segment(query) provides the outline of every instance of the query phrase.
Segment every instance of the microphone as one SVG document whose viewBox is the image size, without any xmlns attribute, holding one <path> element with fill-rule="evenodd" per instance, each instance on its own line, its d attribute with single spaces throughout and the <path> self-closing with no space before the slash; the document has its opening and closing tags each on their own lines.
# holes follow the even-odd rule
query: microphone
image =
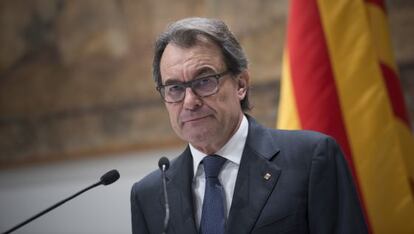
<svg viewBox="0 0 414 234">
<path fill-rule="evenodd" d="M 105 185 L 105 186 L 113 183 L 119 179 L 120 177 L 120 175 L 118 171 L 114 169 L 109 171 L 102 176 L 101 175 L 100 181 L 96 186 L 101 184 Z"/>
<path fill-rule="evenodd" d="M 113 183 L 119 179 L 120 175 L 118 171 L 114 169 L 109 171 L 102 176 L 98 182 L 92 185 L 63 200 L 44 210 L 30 218 L 15 226 L 4 232 L 3 234 L 7 234 L 12 232 L 27 224 L 59 206 L 68 201 L 89 190 L 97 186 L 101 185 L 105 185 L 105 186 Z"/>
<path fill-rule="evenodd" d="M 169 206 L 167 190 L 166 185 L 166 179 L 165 172 L 168 170 L 170 163 L 168 159 L 169 158 L 163 157 L 159 159 L 158 165 L 161 171 L 162 175 L 163 190 L 165 202 L 165 214 L 164 225 L 164 229 L 162 234 L 166 234 L 168 228 L 169 218 Z"/>
</svg>

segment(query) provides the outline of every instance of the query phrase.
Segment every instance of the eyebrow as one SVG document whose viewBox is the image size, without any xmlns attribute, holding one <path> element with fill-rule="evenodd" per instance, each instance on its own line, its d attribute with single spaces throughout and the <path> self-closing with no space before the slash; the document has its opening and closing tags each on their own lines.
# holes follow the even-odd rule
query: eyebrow
<svg viewBox="0 0 414 234">
<path fill-rule="evenodd" d="M 203 75 L 215 74 L 216 73 L 212 68 L 208 67 L 204 67 L 202 68 L 196 72 L 194 77 L 196 78 Z"/>
<path fill-rule="evenodd" d="M 196 71 L 194 77 L 194 79 L 201 78 L 200 76 L 206 76 L 211 74 L 211 75 L 216 73 L 212 68 L 208 67 L 202 67 L 202 68 Z M 178 78 L 173 78 L 166 80 L 164 85 L 169 85 L 176 84 L 185 83 L 178 80 Z"/>
<path fill-rule="evenodd" d="M 170 78 L 172 79 L 168 79 L 167 82 L 166 80 L 164 85 L 168 85 L 177 84 L 183 83 L 182 82 L 175 78 Z"/>
</svg>

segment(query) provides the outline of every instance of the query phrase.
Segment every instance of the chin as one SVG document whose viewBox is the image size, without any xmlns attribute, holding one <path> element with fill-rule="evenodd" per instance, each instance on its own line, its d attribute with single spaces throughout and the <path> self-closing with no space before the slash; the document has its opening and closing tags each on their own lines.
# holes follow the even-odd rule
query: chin
<svg viewBox="0 0 414 234">
<path fill-rule="evenodd" d="M 185 140 L 193 144 L 195 144 L 199 145 L 204 143 L 211 142 L 213 139 L 214 134 L 212 134 L 212 132 L 206 129 L 205 131 L 200 130 L 200 131 L 193 129 L 194 130 L 183 135 L 184 140 Z"/>
</svg>

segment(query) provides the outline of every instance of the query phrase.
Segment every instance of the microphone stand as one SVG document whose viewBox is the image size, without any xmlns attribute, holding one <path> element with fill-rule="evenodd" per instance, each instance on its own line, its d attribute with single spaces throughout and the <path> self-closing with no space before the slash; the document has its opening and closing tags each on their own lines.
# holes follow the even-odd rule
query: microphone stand
<svg viewBox="0 0 414 234">
<path fill-rule="evenodd" d="M 164 197 L 165 212 L 164 225 L 162 234 L 166 234 L 168 227 L 170 213 L 169 208 L 168 196 L 166 184 L 166 172 L 169 168 L 170 163 L 168 159 L 169 158 L 163 157 L 159 160 L 158 164 L 160 171 L 161 169 L 162 185 Z"/>
<path fill-rule="evenodd" d="M 163 189 L 165 204 L 165 212 L 166 212 L 164 220 L 164 229 L 162 234 L 166 234 L 167 228 L 168 228 L 169 216 L 169 205 L 167 191 L 166 184 L 166 180 L 165 175 L 166 167 L 164 164 L 162 167 L 162 175 Z"/>
<path fill-rule="evenodd" d="M 72 199 L 89 190 L 103 183 L 100 181 L 86 188 L 67 198 L 61 201 L 42 211 L 28 219 L 13 227 L 3 233 L 4 234 L 8 234 L 16 230 L 30 222 L 45 214 L 59 206 Z"/>
<path fill-rule="evenodd" d="M 6 231 L 1 234 L 8 234 L 16 230 L 34 220 L 54 209 L 59 206 L 72 199 L 89 190 L 100 185 L 108 185 L 114 182 L 119 179 L 120 176 L 118 171 L 116 170 L 111 170 L 104 174 L 100 179 L 100 181 L 87 187 L 71 196 L 61 201 L 42 211 L 28 219 L 20 223 Z"/>
</svg>

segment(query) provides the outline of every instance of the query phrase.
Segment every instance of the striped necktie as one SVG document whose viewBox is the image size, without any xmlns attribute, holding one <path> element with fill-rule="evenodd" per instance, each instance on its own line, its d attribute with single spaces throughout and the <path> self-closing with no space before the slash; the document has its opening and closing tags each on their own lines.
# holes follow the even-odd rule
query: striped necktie
<svg viewBox="0 0 414 234">
<path fill-rule="evenodd" d="M 224 234 L 226 221 L 225 216 L 225 201 L 224 190 L 218 178 L 221 169 L 226 160 L 226 159 L 220 156 L 216 155 L 208 155 L 203 160 L 206 182 L 205 187 L 205 191 L 202 209 L 202 213 L 200 229 L 200 234 Z"/>
</svg>

